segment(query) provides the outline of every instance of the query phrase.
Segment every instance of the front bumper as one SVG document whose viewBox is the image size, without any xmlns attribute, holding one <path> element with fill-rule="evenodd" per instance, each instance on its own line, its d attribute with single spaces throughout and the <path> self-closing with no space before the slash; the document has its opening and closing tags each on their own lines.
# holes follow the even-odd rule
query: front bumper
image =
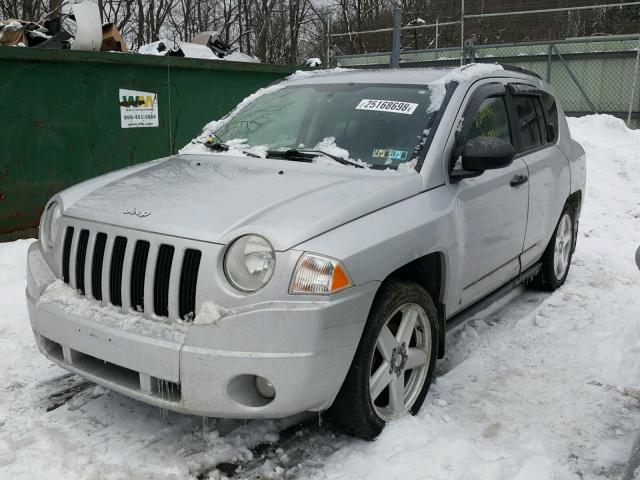
<svg viewBox="0 0 640 480">
<path fill-rule="evenodd" d="M 224 317 L 212 324 L 200 325 L 161 321 L 117 311 L 116 307 L 100 307 L 97 301 L 83 299 L 77 304 L 51 301 L 49 292 L 42 298 L 43 293 L 56 279 L 44 260 L 37 241 L 29 249 L 27 269 L 27 303 L 32 328 L 40 351 L 53 362 L 96 383 L 147 403 L 189 414 L 233 418 L 278 418 L 310 410 L 322 410 L 328 408 L 337 394 L 349 368 L 378 285 L 374 282 L 347 290 L 335 296 L 312 301 L 301 300 L 263 303 L 244 309 L 241 313 Z M 254 382 L 255 376 L 263 377 L 273 384 L 277 395 L 271 401 L 257 393 Z"/>
</svg>

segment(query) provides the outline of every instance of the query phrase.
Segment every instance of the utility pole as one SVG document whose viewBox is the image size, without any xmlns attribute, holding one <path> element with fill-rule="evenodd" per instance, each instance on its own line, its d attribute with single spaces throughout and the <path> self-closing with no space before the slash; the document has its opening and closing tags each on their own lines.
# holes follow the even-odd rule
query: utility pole
<svg viewBox="0 0 640 480">
<path fill-rule="evenodd" d="M 465 5 L 465 1 L 461 0 L 461 16 L 460 20 L 461 30 L 461 55 L 460 60 L 462 66 L 464 63 L 464 34 L 465 36 L 464 27 Z"/>
<path fill-rule="evenodd" d="M 400 54 L 401 32 L 401 8 L 394 8 L 393 29 L 393 44 L 390 62 L 390 68 L 399 68 L 400 64 Z"/>
<path fill-rule="evenodd" d="M 324 67 L 328 69 L 331 68 L 331 55 L 330 51 L 331 45 L 331 25 L 332 19 L 331 15 L 329 15 L 327 21 L 326 26 L 327 24 L 327 39 L 326 60 L 326 67 Z"/>
</svg>

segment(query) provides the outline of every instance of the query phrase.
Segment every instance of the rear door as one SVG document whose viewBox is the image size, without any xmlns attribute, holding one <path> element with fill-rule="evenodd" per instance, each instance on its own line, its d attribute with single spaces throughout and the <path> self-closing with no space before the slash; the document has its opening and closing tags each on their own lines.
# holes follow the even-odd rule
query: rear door
<svg viewBox="0 0 640 480">
<path fill-rule="evenodd" d="M 523 270 L 531 266 L 540 259 L 548 243 L 569 193 L 570 181 L 568 160 L 556 145 L 558 128 L 557 111 L 553 97 L 549 94 L 529 85 L 513 84 L 509 88 L 511 95 L 513 112 L 516 119 L 519 141 L 518 156 L 526 163 L 529 187 L 529 200 L 526 232 L 521 260 Z"/>
</svg>

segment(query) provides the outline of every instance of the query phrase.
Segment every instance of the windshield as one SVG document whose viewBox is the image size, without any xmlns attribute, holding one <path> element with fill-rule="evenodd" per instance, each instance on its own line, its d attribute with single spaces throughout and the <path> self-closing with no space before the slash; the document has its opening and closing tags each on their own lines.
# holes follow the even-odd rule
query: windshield
<svg viewBox="0 0 640 480">
<path fill-rule="evenodd" d="M 427 133 L 435 112 L 429 112 L 430 92 L 426 86 L 404 85 L 331 84 L 319 85 L 290 86 L 261 96 L 231 117 L 214 133 L 218 141 L 225 142 L 239 141 L 251 147 L 263 146 L 270 150 L 315 149 L 364 162 L 375 168 L 396 168 L 401 164 L 412 160 L 416 147 Z"/>
</svg>

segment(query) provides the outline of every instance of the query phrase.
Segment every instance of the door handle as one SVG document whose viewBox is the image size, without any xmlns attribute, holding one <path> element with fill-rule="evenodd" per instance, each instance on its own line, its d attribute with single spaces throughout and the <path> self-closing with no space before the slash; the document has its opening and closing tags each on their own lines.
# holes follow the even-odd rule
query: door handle
<svg viewBox="0 0 640 480">
<path fill-rule="evenodd" d="M 510 183 L 511 186 L 514 187 L 521 185 L 527 182 L 528 181 L 528 177 L 527 175 L 517 174 L 512 179 Z"/>
</svg>

